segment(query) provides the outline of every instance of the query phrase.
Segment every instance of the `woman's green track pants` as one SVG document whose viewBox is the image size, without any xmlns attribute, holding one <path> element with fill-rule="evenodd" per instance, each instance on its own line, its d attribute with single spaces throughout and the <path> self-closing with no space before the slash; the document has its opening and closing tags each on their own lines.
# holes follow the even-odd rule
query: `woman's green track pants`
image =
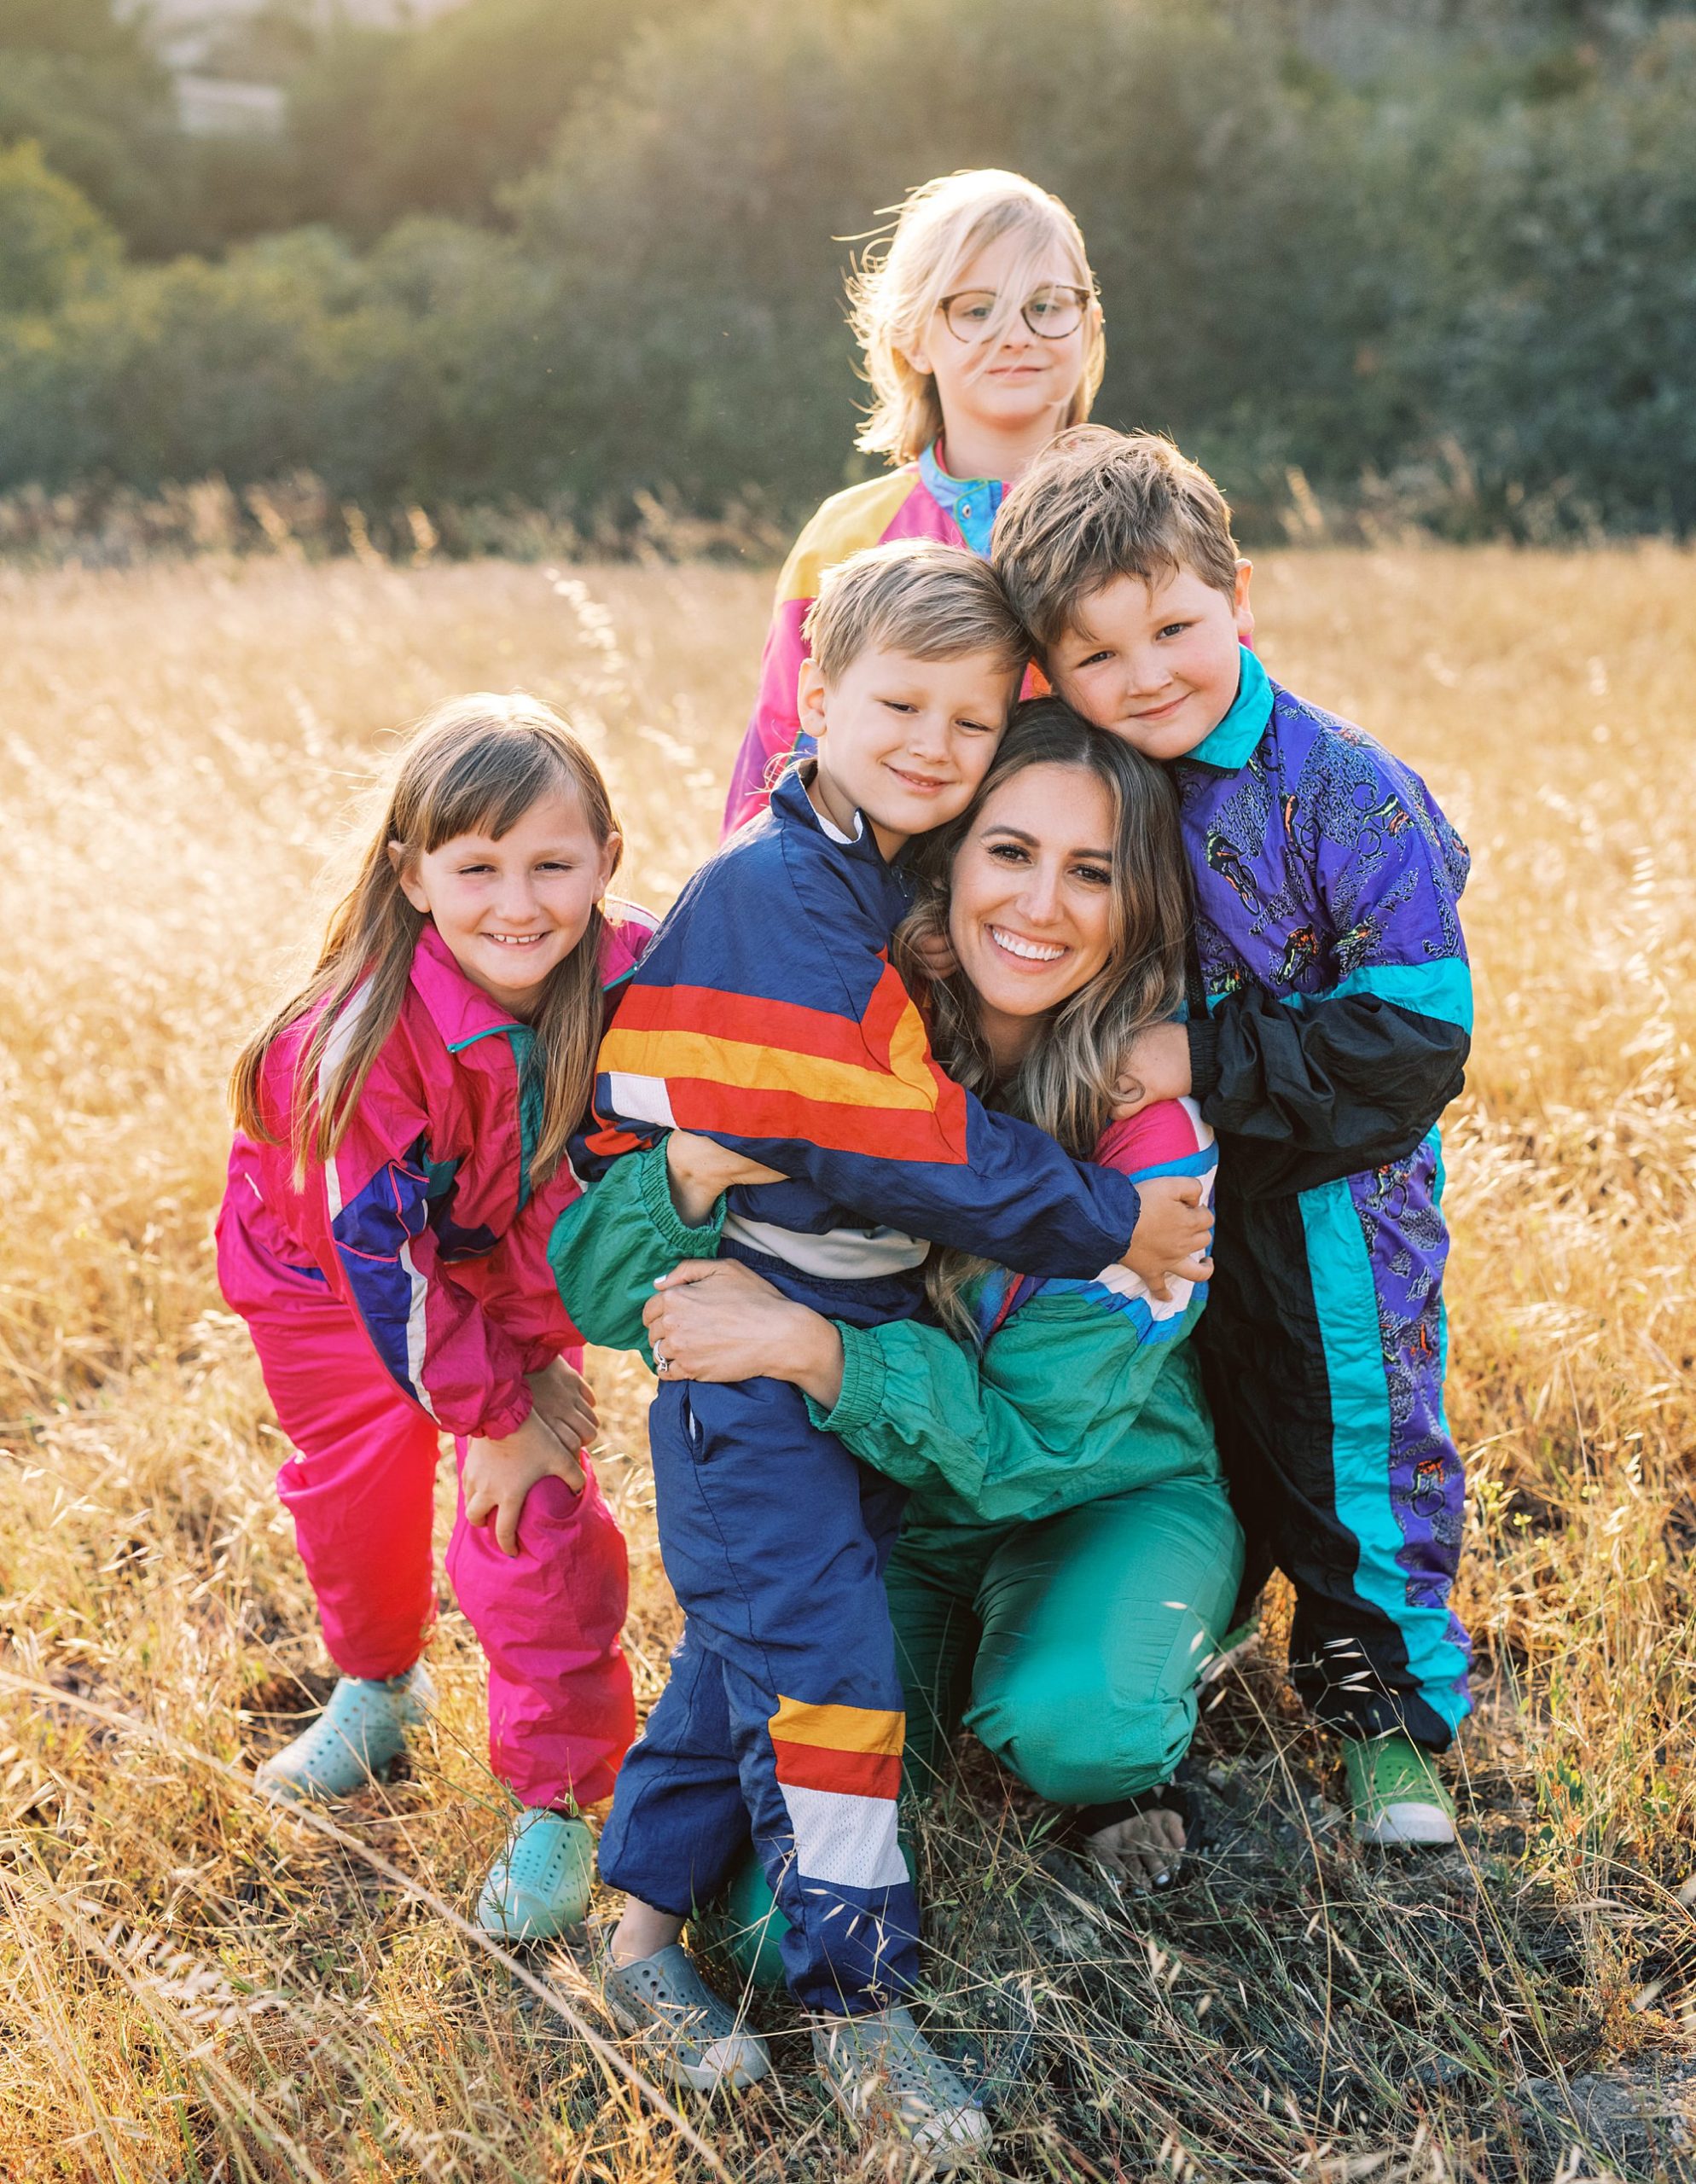
<svg viewBox="0 0 1696 2184">
<path fill-rule="evenodd" d="M 907 1708 L 907 1793 L 926 1795 L 945 1763 L 949 1740 L 962 1724 L 1038 1796 L 1056 1804 L 1111 1804 L 1170 1780 L 1195 1731 L 1200 1673 L 1228 1624 L 1242 1568 L 1242 1537 L 1218 1480 L 1184 1476 L 1106 1497 L 1038 1521 L 988 1525 L 932 1520 L 921 1501 L 912 1505 L 885 1574 Z M 754 1970 L 764 1908 L 738 1875 L 731 1949 L 745 1977 Z"/>
</svg>

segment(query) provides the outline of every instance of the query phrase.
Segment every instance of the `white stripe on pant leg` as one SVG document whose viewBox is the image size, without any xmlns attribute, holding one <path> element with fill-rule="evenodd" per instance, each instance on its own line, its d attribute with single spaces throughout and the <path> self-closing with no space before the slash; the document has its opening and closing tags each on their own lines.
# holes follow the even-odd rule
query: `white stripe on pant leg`
<svg viewBox="0 0 1696 2184">
<path fill-rule="evenodd" d="M 802 1878 L 864 1890 L 897 1885 L 909 1878 L 897 1837 L 896 1801 L 819 1790 L 784 1783 L 780 1786 L 795 1836 L 797 1870 Z"/>
</svg>

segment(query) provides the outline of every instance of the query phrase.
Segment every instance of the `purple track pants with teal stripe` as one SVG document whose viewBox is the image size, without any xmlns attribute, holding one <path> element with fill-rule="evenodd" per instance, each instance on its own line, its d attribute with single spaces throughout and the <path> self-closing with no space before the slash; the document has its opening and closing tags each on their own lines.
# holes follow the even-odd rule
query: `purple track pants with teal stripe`
<svg viewBox="0 0 1696 2184">
<path fill-rule="evenodd" d="M 1347 1734 L 1371 1736 L 1399 1728 L 1428 1747 L 1443 1749 L 1467 1710 L 1468 1640 L 1449 1603 L 1463 1535 L 1463 1469 L 1443 1414 L 1446 1328 L 1441 1291 L 1449 1241 L 1440 1212 L 1441 1158 L 1434 1132 L 1407 1158 L 1293 1194 L 1249 1199 L 1222 1188 L 1215 1244 L 1215 1277 L 1197 1339 L 1222 1455 L 1248 1543 L 1250 1590 L 1274 1561 L 1292 1577 L 1297 1595 L 1290 1649 L 1292 1681 L 1318 1717 Z"/>
</svg>

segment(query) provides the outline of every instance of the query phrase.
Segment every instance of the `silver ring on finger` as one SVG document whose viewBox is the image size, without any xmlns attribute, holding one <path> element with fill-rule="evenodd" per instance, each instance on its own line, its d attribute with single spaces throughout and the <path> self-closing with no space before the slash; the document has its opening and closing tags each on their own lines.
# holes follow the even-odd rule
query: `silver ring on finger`
<svg viewBox="0 0 1696 2184">
<path fill-rule="evenodd" d="M 651 1347 L 656 1376 L 663 1377 L 667 1370 L 668 1360 L 665 1354 L 657 1343 Z"/>
</svg>

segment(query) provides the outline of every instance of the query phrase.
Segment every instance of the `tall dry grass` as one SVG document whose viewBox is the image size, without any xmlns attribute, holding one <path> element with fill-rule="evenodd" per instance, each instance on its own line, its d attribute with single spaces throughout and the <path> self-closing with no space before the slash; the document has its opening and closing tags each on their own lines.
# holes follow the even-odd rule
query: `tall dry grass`
<svg viewBox="0 0 1696 2184">
<path fill-rule="evenodd" d="M 483 1763 L 478 1658 L 450 1608 L 436 1648 L 441 1716 L 403 1778 L 314 1824 L 269 1813 L 246 1787 L 250 1765 L 328 1686 L 308 1599 L 269 1479 L 282 1452 L 241 1330 L 218 1304 L 208 1242 L 225 1141 L 220 1084 L 233 1043 L 312 932 L 320 865 L 390 729 L 450 690 L 522 684 L 558 701 L 595 740 L 628 821 L 627 890 L 662 906 L 715 839 L 717 804 L 752 677 L 766 584 L 728 571 L 300 566 L 285 560 L 0 578 L 0 2175 L 10 2179 L 659 2179 L 880 2175 L 821 2104 L 784 2008 L 771 2006 L 780 2080 L 734 2113 L 694 2110 L 699 2151 L 570 2022 L 606 2030 L 568 1955 L 528 1961 L 529 1988 L 456 1925 L 501 1828 L 502 1798 Z M 1696 1798 L 1691 1758 L 1692 1182 L 1693 561 L 1660 548 L 1565 559 L 1417 551 L 1274 558 L 1257 581 L 1264 648 L 1275 673 L 1379 731 L 1424 771 L 1474 846 L 1468 916 L 1481 1021 L 1471 1089 L 1449 1128 L 1454 1257 L 1451 1418 L 1475 1480 L 1463 1606 L 1479 1640 L 1478 1717 L 1465 1739 L 1465 1848 L 1415 1864 L 1357 1854 L 1339 1829 L 1335 1754 L 1292 1709 L 1270 1648 L 1206 1716 L 1195 1768 L 1210 1838 L 1191 1885 L 1153 1904 L 1117 1905 L 980 1757 L 924 1832 L 925 1891 L 942 2021 L 1035 2023 L 1028 2078 L 1002 2120 L 1003 2169 L 1026 2177 L 1534 2177 L 1673 2173 L 1677 2130 L 1652 2112 L 1696 2048 L 1696 1926 L 1681 1902 Z M 633 1539 L 632 1651 L 645 1698 L 657 1690 L 675 1618 L 654 1551 L 637 1368 L 599 1358 L 607 1477 Z"/>
</svg>

